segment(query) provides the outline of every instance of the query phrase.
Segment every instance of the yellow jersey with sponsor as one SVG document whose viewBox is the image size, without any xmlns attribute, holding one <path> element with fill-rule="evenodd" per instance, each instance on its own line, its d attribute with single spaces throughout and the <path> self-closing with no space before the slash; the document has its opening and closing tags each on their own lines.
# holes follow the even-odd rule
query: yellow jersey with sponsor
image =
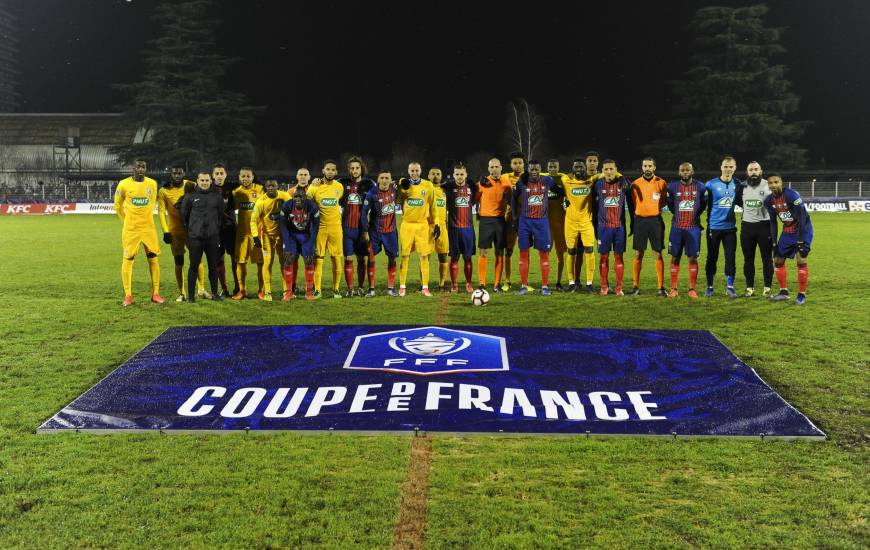
<svg viewBox="0 0 870 550">
<path fill-rule="evenodd" d="M 255 183 L 248 187 L 240 186 L 233 190 L 233 197 L 238 213 L 238 218 L 237 225 L 240 235 L 250 235 L 251 220 L 255 204 L 258 199 L 264 195 L 261 185 Z"/>
<path fill-rule="evenodd" d="M 402 216 L 403 222 L 410 222 L 415 223 L 422 222 L 426 222 L 430 225 L 436 224 L 435 211 L 435 193 L 433 184 L 428 180 L 422 179 L 416 184 L 412 183 L 407 190 L 403 189 L 399 186 L 399 196 L 403 206 L 403 211 Z"/>
<path fill-rule="evenodd" d="M 596 174 L 588 178 L 580 179 L 576 179 L 572 173 L 564 177 L 562 181 L 568 206 L 566 210 L 566 218 L 575 221 L 588 221 L 591 223 L 593 215 L 592 208 L 594 191 L 593 186 L 596 180 L 602 176 Z"/>
<path fill-rule="evenodd" d="M 157 207 L 158 205 L 158 216 L 163 232 L 183 232 L 184 228 L 179 208 L 177 208 L 188 188 L 188 184 L 194 182 L 184 181 L 179 187 L 165 185 L 159 189 Z"/>
<path fill-rule="evenodd" d="M 288 192 L 279 190 L 275 198 L 271 198 L 265 193 L 256 201 L 250 222 L 250 230 L 252 235 L 258 235 L 262 227 L 264 234 L 274 237 L 280 236 L 280 216 L 283 202 L 290 200 L 290 195 Z"/>
<path fill-rule="evenodd" d="M 506 212 L 505 216 L 508 220 L 512 217 L 511 210 L 511 202 L 510 197 L 516 187 L 516 184 L 522 175 L 522 173 L 516 174 L 511 171 L 504 175 L 503 175 L 507 180 L 510 185 L 510 189 L 506 206 Z"/>
<path fill-rule="evenodd" d="M 446 234 L 447 204 L 446 194 L 441 186 L 435 186 L 433 184 L 435 203 L 435 223 L 439 225 L 442 229 L 442 233 Z"/>
<path fill-rule="evenodd" d="M 309 185 L 307 189 L 307 196 L 317 204 L 319 209 L 320 226 L 341 227 L 341 211 L 339 202 L 343 195 L 343 187 L 341 183 L 335 180 L 329 183 L 322 181 L 318 186 Z"/>
<path fill-rule="evenodd" d="M 158 193 L 156 181 L 145 176 L 141 182 L 129 177 L 119 182 L 114 195 L 114 208 L 118 216 L 123 220 L 123 232 L 136 232 L 155 231 L 153 212 Z"/>
</svg>

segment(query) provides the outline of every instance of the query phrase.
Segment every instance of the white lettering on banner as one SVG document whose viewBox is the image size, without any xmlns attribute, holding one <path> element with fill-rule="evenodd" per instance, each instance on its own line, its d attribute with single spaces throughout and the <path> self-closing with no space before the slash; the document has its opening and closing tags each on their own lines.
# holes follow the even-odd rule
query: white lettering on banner
<svg viewBox="0 0 870 550">
<path fill-rule="evenodd" d="M 225 394 L 227 388 L 215 386 L 204 386 L 196 389 L 186 401 L 179 408 L 177 413 L 182 416 L 202 416 L 206 415 L 213 410 L 214 405 L 203 405 L 198 408 L 194 409 L 195 406 L 210 393 L 212 397 L 219 398 Z"/>
<path fill-rule="evenodd" d="M 495 412 L 498 403 L 498 413 L 536 418 L 540 415 L 532 399 L 538 399 L 546 419 L 587 420 L 587 410 L 578 391 L 535 390 L 531 395 L 522 388 L 504 388 L 501 397 L 493 393 L 493 389 L 483 385 L 428 382 L 425 392 L 425 411 L 436 411 L 446 408 Z M 415 398 L 416 384 L 409 382 L 394 382 L 385 410 L 374 406 L 379 397 L 376 391 L 384 384 L 365 384 L 354 387 L 330 386 L 316 388 L 304 417 L 318 417 L 324 408 L 342 404 L 350 391 L 354 393 L 351 402 L 334 412 L 358 413 L 383 411 L 392 412 L 406 412 L 411 410 L 411 401 Z M 643 400 L 651 391 L 627 391 L 623 393 L 608 391 L 595 391 L 585 395 L 586 402 L 590 405 L 596 419 L 611 421 L 625 421 L 633 418 L 642 421 L 668 420 L 666 415 L 654 415 L 652 410 L 658 408 L 658 403 Z M 226 418 L 244 418 L 252 416 L 272 391 L 262 388 L 249 387 L 237 389 L 223 405 L 219 415 Z M 308 387 L 298 387 L 291 393 L 291 388 L 276 388 L 263 414 L 263 418 L 290 418 L 300 414 L 300 408 L 309 392 Z M 220 403 L 206 401 L 210 398 L 223 401 L 227 388 L 219 386 L 203 386 L 195 389 L 177 411 L 180 416 L 195 417 L 209 415 Z M 441 402 L 451 402 L 450 408 Z"/>
<path fill-rule="evenodd" d="M 27 204 L 23 204 L 21 205 L 9 205 L 7 209 L 7 214 L 23 214 L 30 213 L 31 207 L 33 205 Z"/>
<path fill-rule="evenodd" d="M 242 388 L 236 391 L 221 411 L 221 416 L 228 418 L 243 418 L 251 416 L 267 393 L 266 388 Z"/>
<path fill-rule="evenodd" d="M 500 411 L 503 414 L 514 414 L 515 402 L 521 407 L 524 416 L 531 417 L 536 417 L 535 409 L 528 398 L 524 390 L 515 388 L 505 388 Z"/>
<path fill-rule="evenodd" d="M 335 386 L 336 387 L 322 387 L 318 388 L 310 404 L 305 416 L 310 417 L 319 415 L 320 411 L 323 407 L 338 404 L 343 400 L 347 392 L 347 388 Z M 332 396 L 328 395 L 332 392 Z"/>
<path fill-rule="evenodd" d="M 393 384 L 393 388 L 391 393 L 391 397 L 388 402 L 387 411 L 408 411 L 409 409 L 410 399 L 415 390 L 415 384 L 408 382 L 398 382 Z"/>
<path fill-rule="evenodd" d="M 292 397 L 282 412 L 281 407 L 291 388 L 280 388 L 276 391 L 275 395 L 269 403 L 264 413 L 264 417 L 269 418 L 288 418 L 294 416 L 297 412 L 302 401 L 308 390 L 308 387 L 300 387 L 295 390 Z"/>
<path fill-rule="evenodd" d="M 375 412 L 375 409 L 365 409 L 364 406 L 366 401 L 376 400 L 377 396 L 368 394 L 369 390 L 382 387 L 382 384 L 371 384 L 367 385 L 362 385 L 358 386 L 356 391 L 350 408 L 348 413 L 371 412 Z"/>
<path fill-rule="evenodd" d="M 605 420 L 612 420 L 616 421 L 627 420 L 629 417 L 627 410 L 620 408 L 614 408 L 611 415 L 607 406 L 604 402 L 604 397 L 613 402 L 617 402 L 621 401 L 619 394 L 612 392 L 593 392 L 589 394 L 589 398 L 593 406 L 597 418 Z"/>
<path fill-rule="evenodd" d="M 493 412 L 493 408 L 486 403 L 490 400 L 490 389 L 484 386 L 465 384 L 459 384 L 459 409 L 468 409 L 475 408 L 486 411 Z"/>
<path fill-rule="evenodd" d="M 870 201 L 849 201 L 849 211 L 854 212 L 870 212 Z"/>
<path fill-rule="evenodd" d="M 805 202 L 805 208 L 811 212 L 842 212 L 850 210 L 845 202 L 828 202 L 824 203 L 818 202 Z"/>
<path fill-rule="evenodd" d="M 546 418 L 555 419 L 559 419 L 558 408 L 562 408 L 567 418 L 571 420 L 586 420 L 585 412 L 577 392 L 572 391 L 566 392 L 568 398 L 567 402 L 561 395 L 560 392 L 543 390 L 540 392 L 545 411 Z"/>
<path fill-rule="evenodd" d="M 448 395 L 441 394 L 440 390 L 443 388 L 453 388 L 453 383 L 444 383 L 434 382 L 429 384 L 426 401 L 425 410 L 437 410 L 439 405 L 439 401 L 443 399 L 449 399 L 452 398 Z"/>
<path fill-rule="evenodd" d="M 662 416 L 654 416 L 650 414 L 649 409 L 658 408 L 657 403 L 645 403 L 642 396 L 651 394 L 651 391 L 627 391 L 626 393 L 634 407 L 637 414 L 640 420 L 666 420 L 666 417 Z"/>
</svg>

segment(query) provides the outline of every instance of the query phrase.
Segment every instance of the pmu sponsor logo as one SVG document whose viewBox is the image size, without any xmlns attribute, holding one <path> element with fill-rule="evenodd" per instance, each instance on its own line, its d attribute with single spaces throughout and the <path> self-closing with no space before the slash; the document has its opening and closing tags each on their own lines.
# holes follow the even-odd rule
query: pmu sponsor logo
<svg viewBox="0 0 870 550">
<path fill-rule="evenodd" d="M 407 206 L 412 207 L 422 207 L 425 201 L 421 198 L 408 198 L 406 201 Z"/>
<path fill-rule="evenodd" d="M 251 211 L 254 209 L 254 202 L 239 202 L 238 205 L 238 210 Z"/>
<path fill-rule="evenodd" d="M 437 198 L 436 201 L 436 205 L 438 208 L 442 208 L 446 206 L 446 200 L 442 198 Z"/>
<path fill-rule="evenodd" d="M 748 199 L 744 200 L 744 206 L 747 208 L 760 208 L 762 205 L 762 201 L 757 199 Z"/>
<path fill-rule="evenodd" d="M 316 417 L 322 414 L 360 414 L 364 413 L 457 410 L 478 410 L 500 415 L 557 420 L 582 421 L 593 419 L 608 421 L 638 420 L 643 421 L 668 420 L 667 416 L 654 414 L 658 404 L 652 400 L 650 391 L 596 391 L 582 394 L 576 391 L 535 390 L 519 388 L 491 388 L 484 385 L 433 381 L 423 384 L 405 381 L 352 386 L 282 387 L 269 389 L 260 387 L 242 387 L 232 391 L 224 386 L 200 386 L 178 407 L 177 414 L 183 417 L 201 417 L 216 413 L 225 418 L 245 418 L 257 415 L 266 418 Z"/>
<path fill-rule="evenodd" d="M 571 195 L 576 197 L 589 195 L 590 191 L 590 188 L 586 186 L 580 187 L 573 187 L 571 190 Z"/>
<path fill-rule="evenodd" d="M 465 372 L 507 371 L 509 368 L 505 338 L 485 334 L 438 327 L 423 327 L 418 328 L 375 333 L 357 336 L 342 368 L 357 370 L 379 370 L 426 376 L 430 375 Z"/>
<path fill-rule="evenodd" d="M 338 199 L 333 197 L 325 197 L 320 199 L 320 206 L 327 207 L 334 207 L 338 205 Z"/>
</svg>

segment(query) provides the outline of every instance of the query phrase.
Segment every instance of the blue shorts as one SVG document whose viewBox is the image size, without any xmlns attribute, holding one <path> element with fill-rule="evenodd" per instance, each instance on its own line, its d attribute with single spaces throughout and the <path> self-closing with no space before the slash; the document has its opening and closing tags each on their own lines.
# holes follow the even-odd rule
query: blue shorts
<svg viewBox="0 0 870 550">
<path fill-rule="evenodd" d="M 475 255 L 476 251 L 475 244 L 475 232 L 473 227 L 467 228 L 448 228 L 449 254 L 450 258 L 457 258 L 461 256 L 468 257 Z"/>
<path fill-rule="evenodd" d="M 609 228 L 607 227 L 599 227 L 598 234 L 598 250 L 599 254 L 608 254 L 612 249 L 615 254 L 624 254 L 626 246 L 626 232 L 624 227 Z"/>
<path fill-rule="evenodd" d="M 526 250 L 532 247 L 539 251 L 549 251 L 551 247 L 551 237 L 549 227 L 549 220 L 546 218 L 535 219 L 524 217 L 520 217 L 517 232 L 517 242 L 520 250 Z"/>
<path fill-rule="evenodd" d="M 369 234 L 370 238 L 369 251 L 372 255 L 378 255 L 382 248 L 386 255 L 393 258 L 397 257 L 399 252 L 398 239 L 398 235 L 396 231 L 384 234 L 382 234 L 370 229 Z"/>
<path fill-rule="evenodd" d="M 700 227 L 685 229 L 681 229 L 676 227 L 672 227 L 669 236 L 668 251 L 671 256 L 678 258 L 682 256 L 683 252 L 689 257 L 698 257 L 700 250 L 700 240 L 701 232 Z"/>
<path fill-rule="evenodd" d="M 368 255 L 368 245 L 361 238 L 362 232 L 360 228 L 352 228 L 342 227 L 343 237 L 343 253 L 346 258 L 355 255 Z"/>
<path fill-rule="evenodd" d="M 309 233 L 303 233 L 291 232 L 289 241 L 283 243 L 285 255 L 300 255 L 304 257 L 314 256 L 315 252 L 315 244 L 316 238 Z"/>
<path fill-rule="evenodd" d="M 775 256 L 781 258 L 794 258 L 796 254 L 797 250 L 798 233 L 781 233 L 775 249 Z M 805 234 L 805 243 L 808 256 L 811 243 L 813 239 L 813 229 L 812 225 L 808 225 Z"/>
</svg>

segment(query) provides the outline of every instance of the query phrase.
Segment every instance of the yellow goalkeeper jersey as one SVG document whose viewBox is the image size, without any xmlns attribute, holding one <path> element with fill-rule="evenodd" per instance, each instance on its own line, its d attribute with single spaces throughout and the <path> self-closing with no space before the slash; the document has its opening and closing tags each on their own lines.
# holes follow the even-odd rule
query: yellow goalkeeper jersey
<svg viewBox="0 0 870 550">
<path fill-rule="evenodd" d="M 233 191 L 233 198 L 238 211 L 238 231 L 241 231 L 241 235 L 250 235 L 251 219 L 256 201 L 262 196 L 264 196 L 261 185 L 257 184 L 253 184 L 247 188 L 240 186 Z"/>
<path fill-rule="evenodd" d="M 285 191 L 279 190 L 276 197 L 273 199 L 264 194 L 256 201 L 250 223 L 250 230 L 252 235 L 258 235 L 261 227 L 265 234 L 273 237 L 280 236 L 280 215 L 283 203 L 291 198 L 289 193 Z"/>
<path fill-rule="evenodd" d="M 441 227 L 443 231 L 446 231 L 447 223 L 447 216 L 446 195 L 442 187 L 433 185 L 435 201 L 435 222 Z"/>
<path fill-rule="evenodd" d="M 158 216 L 163 232 L 179 232 L 184 230 L 180 210 L 176 207 L 180 202 L 188 189 L 188 184 L 196 184 L 186 180 L 181 185 L 177 187 L 165 185 L 158 190 Z"/>
<path fill-rule="evenodd" d="M 403 222 L 426 222 L 430 225 L 436 224 L 436 217 L 435 213 L 436 207 L 434 186 L 429 180 L 421 179 L 419 183 L 415 184 L 412 183 L 406 191 L 400 185 L 399 190 L 400 201 L 403 203 L 403 209 L 402 218 Z"/>
<path fill-rule="evenodd" d="M 335 179 L 330 184 L 323 181 L 317 186 L 309 185 L 307 191 L 308 198 L 312 200 L 318 205 L 319 211 L 320 225 L 332 227 L 337 226 L 341 226 L 341 211 L 339 202 L 343 195 L 343 185 Z"/>
<path fill-rule="evenodd" d="M 132 176 L 119 182 L 114 195 L 114 208 L 118 216 L 123 220 L 123 232 L 155 231 L 155 227 L 153 215 L 153 211 L 158 194 L 156 181 L 145 176 L 141 182 L 135 181 Z"/>
<path fill-rule="evenodd" d="M 601 176 L 597 175 L 582 179 L 575 179 L 573 174 L 562 177 L 562 181 L 565 192 L 565 196 L 569 204 L 566 210 L 566 218 L 573 221 L 587 221 L 591 222 L 593 214 L 591 210 L 594 190 L 593 189 L 594 182 Z"/>
</svg>

